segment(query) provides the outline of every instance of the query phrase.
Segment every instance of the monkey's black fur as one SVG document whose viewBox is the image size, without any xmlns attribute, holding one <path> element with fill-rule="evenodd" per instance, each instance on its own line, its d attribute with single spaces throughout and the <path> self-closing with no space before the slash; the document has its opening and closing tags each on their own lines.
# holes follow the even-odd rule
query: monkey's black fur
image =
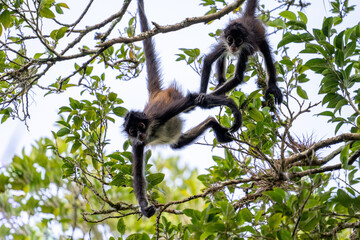
<svg viewBox="0 0 360 240">
<path fill-rule="evenodd" d="M 199 96 L 199 94 L 195 94 L 189 93 L 184 97 L 174 85 L 166 89 L 162 88 L 161 78 L 158 58 L 151 38 L 143 39 L 143 44 L 146 61 L 147 77 L 149 96 L 149 100 L 142 112 L 138 111 L 131 111 L 125 116 L 124 129 L 127 132 L 132 143 L 133 155 L 133 186 L 136 197 L 139 203 L 142 214 L 148 218 L 155 214 L 156 210 L 155 206 L 149 205 L 146 195 L 146 181 L 144 173 L 145 165 L 143 157 L 145 145 L 169 144 L 174 149 L 183 147 L 191 143 L 207 129 L 212 128 L 218 141 L 223 143 L 232 141 L 232 136 L 228 133 L 236 131 L 241 127 L 242 116 L 236 105 L 231 99 L 224 96 L 208 95 Z M 211 117 L 208 118 L 197 126 L 182 134 L 182 121 L 178 115 L 183 112 L 193 109 L 196 105 L 202 108 L 209 108 L 224 105 L 229 107 L 233 113 L 235 119 L 233 126 L 229 129 L 222 127 L 215 118 Z M 144 10 L 144 5 L 143 0 L 138 0 L 138 8 L 140 19 L 141 32 L 149 31 L 148 22 Z"/>
<path fill-rule="evenodd" d="M 255 12 L 258 0 L 248 0 L 244 13 L 241 17 L 230 22 L 228 26 L 224 30 L 221 37 L 221 41 L 213 48 L 212 52 L 205 57 L 201 77 L 201 82 L 200 93 L 205 94 L 206 93 L 212 65 L 217 59 L 216 69 L 218 84 L 211 95 L 222 95 L 236 87 L 238 85 L 242 83 L 248 59 L 249 56 L 260 50 L 264 58 L 268 75 L 268 87 L 265 96 L 268 99 L 270 94 L 274 95 L 275 103 L 281 104 L 283 96 L 276 84 L 277 80 L 274 63 L 268 42 L 265 35 L 265 29 L 261 21 L 255 18 Z M 233 54 L 239 57 L 238 58 L 234 78 L 226 82 L 225 72 L 226 66 L 226 58 L 228 54 Z"/>
</svg>

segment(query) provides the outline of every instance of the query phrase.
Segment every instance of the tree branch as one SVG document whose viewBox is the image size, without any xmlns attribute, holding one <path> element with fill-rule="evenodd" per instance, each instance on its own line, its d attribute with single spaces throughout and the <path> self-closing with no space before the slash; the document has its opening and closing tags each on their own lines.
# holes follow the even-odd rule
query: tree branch
<svg viewBox="0 0 360 240">
<path fill-rule="evenodd" d="M 243 4 L 245 0 L 235 0 L 233 3 L 228 5 L 215 13 L 199 17 L 187 18 L 179 23 L 171 25 L 165 26 L 161 26 L 155 23 L 152 23 L 156 26 L 152 30 L 142 33 L 134 37 L 130 38 L 123 37 L 115 38 L 99 44 L 98 47 L 109 47 L 115 44 L 122 43 L 130 43 L 140 41 L 153 36 L 159 33 L 164 33 L 176 31 L 190 26 L 195 24 L 202 23 L 207 23 L 214 20 L 219 19 L 237 8 L 242 4 Z"/>
</svg>

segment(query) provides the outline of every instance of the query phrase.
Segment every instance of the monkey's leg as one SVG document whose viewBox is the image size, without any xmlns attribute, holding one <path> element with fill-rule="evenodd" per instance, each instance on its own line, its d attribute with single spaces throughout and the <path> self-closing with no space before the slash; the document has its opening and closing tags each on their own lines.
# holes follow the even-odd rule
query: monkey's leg
<svg viewBox="0 0 360 240">
<path fill-rule="evenodd" d="M 183 97 L 171 102 L 171 103 L 162 108 L 157 110 L 157 112 L 153 114 L 153 118 L 156 119 L 159 124 L 164 124 L 165 122 L 183 112 L 188 112 L 193 109 L 196 105 L 196 99 L 198 98 L 199 94 L 188 93 L 187 96 Z"/>
<path fill-rule="evenodd" d="M 250 54 L 247 50 L 243 49 L 240 53 L 237 62 L 236 70 L 235 71 L 235 75 L 233 79 L 229 80 L 223 84 L 223 85 L 216 89 L 210 94 L 212 95 L 221 95 L 226 93 L 230 91 L 238 85 L 242 83 L 248 60 L 248 57 Z"/>
<path fill-rule="evenodd" d="M 233 140 L 232 136 L 228 133 L 228 129 L 225 128 L 220 125 L 215 118 L 211 117 L 210 117 L 195 127 L 189 130 L 185 133 L 181 135 L 177 143 L 171 145 L 172 148 L 175 149 L 181 148 L 191 143 L 198 137 L 202 134 L 203 134 L 206 129 L 211 128 L 213 129 L 217 139 L 219 142 L 224 143 L 229 142 Z"/>
<path fill-rule="evenodd" d="M 269 99 L 269 94 L 273 94 L 274 95 L 275 103 L 280 104 L 281 104 L 282 100 L 283 97 L 280 89 L 276 86 L 277 81 L 276 70 L 270 49 L 270 47 L 266 39 L 259 46 L 260 50 L 263 55 L 268 75 L 268 89 L 267 89 L 265 94 L 265 98 Z"/>
<path fill-rule="evenodd" d="M 196 102 L 198 106 L 205 109 L 209 109 L 218 106 L 226 105 L 232 112 L 234 116 L 234 121 L 233 125 L 230 129 L 231 133 L 236 131 L 241 127 L 242 121 L 242 115 L 240 111 L 235 103 L 232 99 L 225 96 L 207 95 L 201 94 L 196 98 Z"/>
<path fill-rule="evenodd" d="M 146 184 L 147 186 L 146 180 L 144 175 L 145 163 L 143 155 L 144 149 L 144 144 L 139 142 L 135 142 L 137 143 L 133 143 L 132 150 L 133 148 L 133 187 L 135 195 L 139 203 L 140 207 L 140 209 L 143 215 L 149 218 L 155 214 L 156 210 L 155 206 L 151 205 L 149 206 L 146 195 Z"/>
<path fill-rule="evenodd" d="M 222 84 L 223 85 L 226 79 L 226 57 L 224 54 L 220 56 L 216 63 L 216 68 L 217 78 L 218 82 L 216 87 L 215 89 L 219 88 Z"/>
<path fill-rule="evenodd" d="M 210 76 L 211 71 L 211 67 L 214 62 L 224 53 L 226 49 L 225 48 L 221 43 L 218 43 L 214 48 L 211 53 L 205 56 L 202 71 L 201 76 L 201 80 L 200 93 L 206 93 Z"/>
</svg>

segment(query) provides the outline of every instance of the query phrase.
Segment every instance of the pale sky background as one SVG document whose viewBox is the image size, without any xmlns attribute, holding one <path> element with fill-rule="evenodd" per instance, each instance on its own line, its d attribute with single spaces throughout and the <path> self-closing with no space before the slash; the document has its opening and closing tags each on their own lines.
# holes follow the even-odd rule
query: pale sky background
<svg viewBox="0 0 360 240">
<path fill-rule="evenodd" d="M 54 94 L 44 97 L 44 92 L 35 90 L 32 96 L 33 100 L 29 109 L 32 118 L 28 122 L 29 130 L 25 127 L 24 123 L 17 120 L 8 119 L 5 123 L 0 125 L 1 138 L 0 143 L 0 166 L 10 162 L 14 154 L 21 154 L 22 149 L 25 148 L 25 153 L 29 153 L 33 144 L 42 137 L 52 137 L 51 132 L 59 129 L 54 123 L 59 119 L 58 112 L 59 107 L 68 105 L 68 100 L 70 96 L 76 99 L 84 99 L 84 97 L 78 97 L 78 89 L 61 94 Z M 215 40 L 207 34 L 219 28 L 223 28 L 230 19 L 236 16 L 228 15 L 210 25 L 198 24 L 179 31 L 165 34 L 159 34 L 154 37 L 158 53 L 161 58 L 161 63 L 165 86 L 175 80 L 185 93 L 189 91 L 198 91 L 200 84 L 200 77 L 183 62 L 176 62 L 177 54 L 182 52 L 178 48 L 199 48 L 202 54 L 207 53 Z M 164 25 L 177 23 L 187 17 L 202 16 L 208 9 L 198 5 L 200 1 L 188 0 L 177 1 L 171 0 L 145 0 L 145 10 L 149 20 Z M 180 156 L 180 162 L 198 168 L 201 173 L 208 167 L 212 165 L 211 155 L 222 155 L 222 150 L 213 152 L 211 148 L 193 144 L 183 149 L 175 151 L 166 146 L 153 148 L 153 160 L 161 153 L 161 157 Z M 122 106 L 131 109 L 142 109 L 147 100 L 147 93 L 145 79 L 145 75 L 141 74 L 139 78 L 126 82 L 118 80 L 112 80 L 111 90 L 117 93 L 125 102 Z M 92 25 L 104 19 L 118 10 L 117 6 L 121 7 L 116 0 L 95 1 L 86 18 L 78 25 L 77 29 L 86 25 Z M 317 139 L 333 136 L 333 129 L 329 130 L 326 117 L 309 117 L 297 122 L 297 134 L 301 136 L 301 133 L 314 133 Z M 308 28 L 322 28 L 322 18 L 330 16 L 328 0 L 310 1 L 313 5 L 302 11 L 308 16 Z M 111 126 L 108 136 L 111 141 L 107 154 L 117 149 L 121 151 L 125 136 L 122 132 L 122 119 L 117 117 L 115 125 Z M 195 110 L 188 114 L 181 115 L 185 121 L 184 132 L 188 129 L 212 114 L 212 112 Z M 63 1 L 70 6 L 70 11 L 75 14 L 73 19 L 66 15 L 64 22 L 68 23 L 73 22 L 89 1 Z M 74 62 L 56 66 L 42 81 L 52 81 L 61 74 L 68 69 L 73 70 Z M 311 81 L 305 85 L 311 100 L 314 93 L 318 92 L 321 75 L 311 75 Z M 355 11 L 351 13 L 351 17 L 347 17 L 347 22 L 342 24 L 342 28 L 352 26 L 360 21 L 358 6 Z M 118 70 L 105 69 L 107 80 L 115 79 Z M 241 86 L 247 94 L 255 86 L 254 79 Z M 275 50 L 280 38 L 272 35 L 270 39 L 271 45 Z M 260 0 L 261 4 L 267 3 L 270 10 L 275 1 Z M 133 0 L 129 10 L 134 13 L 136 8 L 136 1 Z M 128 24 L 126 20 L 116 27 L 121 30 Z M 211 140 L 214 135 L 208 131 L 205 135 Z M 354 4 L 358 1 L 352 0 L 349 4 Z M 312 102 L 320 101 L 321 96 Z M 142 46 L 141 42 L 136 44 Z"/>
</svg>

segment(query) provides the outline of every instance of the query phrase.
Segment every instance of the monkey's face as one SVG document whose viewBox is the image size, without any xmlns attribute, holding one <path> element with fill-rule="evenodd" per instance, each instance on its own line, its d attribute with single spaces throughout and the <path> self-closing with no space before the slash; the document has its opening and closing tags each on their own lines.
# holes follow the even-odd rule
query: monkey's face
<svg viewBox="0 0 360 240">
<path fill-rule="evenodd" d="M 125 117 L 124 127 L 129 137 L 136 139 L 141 142 L 145 142 L 147 135 L 146 133 L 148 128 L 149 122 L 149 121 L 144 113 L 140 112 L 138 112 L 130 111 Z"/>
<path fill-rule="evenodd" d="M 248 43 L 247 44 L 248 34 L 246 28 L 243 27 L 241 23 L 232 23 L 224 30 L 223 35 L 224 41 L 227 46 L 230 53 L 235 54 L 239 53 L 244 46 L 245 48 Z"/>
</svg>

